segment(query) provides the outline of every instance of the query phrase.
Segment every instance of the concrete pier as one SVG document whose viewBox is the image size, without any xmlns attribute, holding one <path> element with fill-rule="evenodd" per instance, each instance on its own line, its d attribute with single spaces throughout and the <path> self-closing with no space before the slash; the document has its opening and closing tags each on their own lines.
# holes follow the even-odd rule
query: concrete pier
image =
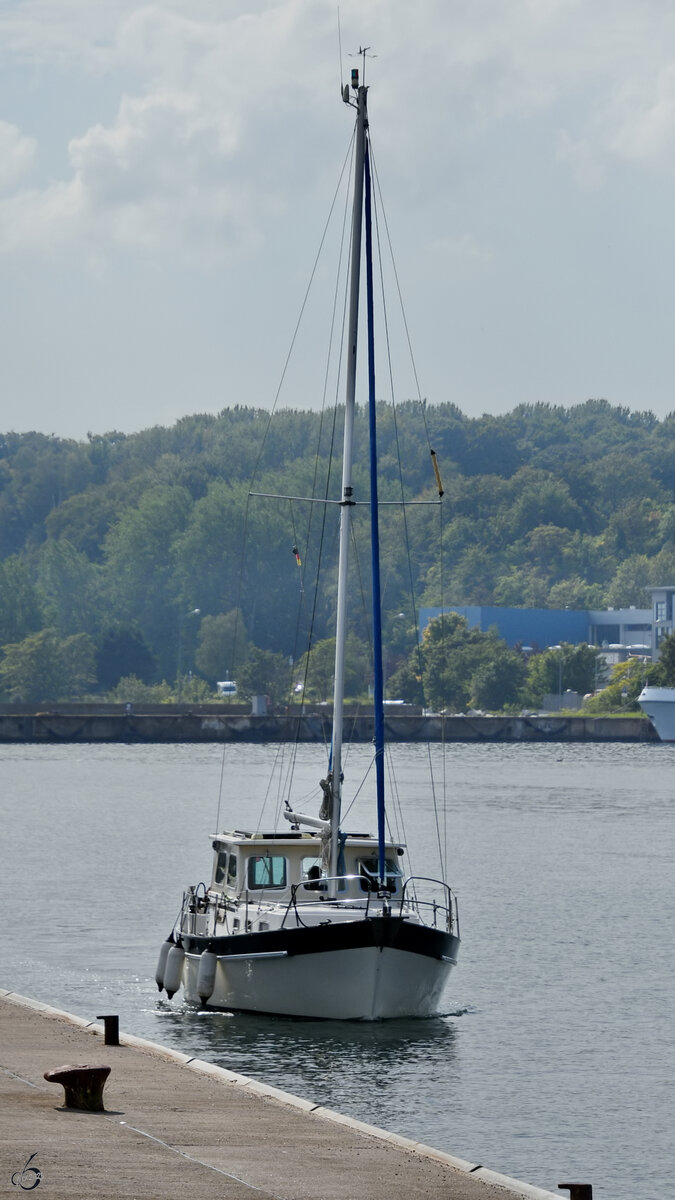
<svg viewBox="0 0 675 1200">
<path fill-rule="evenodd" d="M 119 1045 L 105 1045 L 103 1026 L 0 989 L 0 1176 L 5 1190 L 34 1191 L 53 1200 L 133 1198 L 140 1200 L 379 1200 L 512 1200 L 548 1200 L 562 1193 L 547 1192 L 454 1157 L 363 1124 L 242 1076 L 122 1033 Z M 45 1080 L 44 1073 L 63 1064 L 107 1063 L 112 1069 L 104 1093 L 105 1112 L 82 1112 L 64 1108 L 63 1088 Z"/>
<path fill-rule="evenodd" d="M 66 744 L 71 743 L 251 743 L 304 742 L 325 744 L 330 741 L 332 713 L 328 706 L 301 714 L 285 713 L 251 714 L 250 709 L 239 712 L 225 711 L 216 705 L 138 707 L 128 712 L 121 706 L 72 705 L 41 711 L 0 705 L 0 743 Z M 548 714 L 491 716 L 425 714 L 420 710 L 394 710 L 385 712 L 385 735 L 387 742 L 658 742 L 658 737 L 650 721 L 641 716 L 600 717 Z M 355 743 L 371 743 L 375 734 L 373 711 L 356 710 L 346 713 L 345 739 Z"/>
</svg>

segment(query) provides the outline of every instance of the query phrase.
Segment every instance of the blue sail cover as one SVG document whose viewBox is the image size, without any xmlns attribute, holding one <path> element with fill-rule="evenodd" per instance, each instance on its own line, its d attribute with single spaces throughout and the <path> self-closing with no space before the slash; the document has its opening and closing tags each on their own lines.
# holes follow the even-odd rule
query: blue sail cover
<svg viewBox="0 0 675 1200">
<path fill-rule="evenodd" d="M 378 860 L 380 888 L 385 887 L 385 822 L 383 673 L 378 494 L 374 330 L 371 181 L 369 147 L 366 141 L 364 161 L 365 183 L 365 225 L 368 373 L 371 544 L 372 570 L 373 647 L 374 665 L 373 695 L 374 709 L 376 786 L 379 854 Z"/>
</svg>

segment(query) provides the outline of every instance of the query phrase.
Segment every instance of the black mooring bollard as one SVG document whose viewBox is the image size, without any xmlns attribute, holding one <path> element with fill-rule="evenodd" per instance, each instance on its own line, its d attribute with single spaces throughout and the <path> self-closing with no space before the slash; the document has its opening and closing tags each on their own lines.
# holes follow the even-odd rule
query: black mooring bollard
<svg viewBox="0 0 675 1200">
<path fill-rule="evenodd" d="M 99 1015 L 96 1019 L 104 1021 L 104 1044 L 118 1046 L 119 1044 L 119 1019 L 118 1015 Z M 574 1200 L 573 1196 L 570 1200 Z"/>
<path fill-rule="evenodd" d="M 81 1064 L 79 1065 L 65 1065 L 59 1068 L 45 1072 L 44 1077 L 47 1081 L 62 1084 L 65 1092 L 65 1107 L 81 1111 L 98 1112 L 104 1111 L 103 1096 L 103 1089 L 112 1067 L 101 1064 Z"/>
<path fill-rule="evenodd" d="M 570 1182 L 572 1183 L 559 1183 L 557 1188 L 562 1189 L 569 1190 L 570 1194 L 570 1200 L 593 1200 L 592 1195 L 592 1185 L 587 1183 Z"/>
</svg>

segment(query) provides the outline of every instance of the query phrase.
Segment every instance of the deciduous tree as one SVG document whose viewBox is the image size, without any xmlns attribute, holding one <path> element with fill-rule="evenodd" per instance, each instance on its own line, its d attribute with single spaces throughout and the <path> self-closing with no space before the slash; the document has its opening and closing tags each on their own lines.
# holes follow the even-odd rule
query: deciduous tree
<svg viewBox="0 0 675 1200">
<path fill-rule="evenodd" d="M 0 678 L 6 692 L 12 697 L 27 703 L 68 700 L 78 696 L 95 682 L 95 646 L 92 638 L 86 634 L 77 634 L 63 639 L 52 629 L 47 628 L 26 638 L 22 642 L 5 645 L 3 658 L 0 664 Z"/>
</svg>

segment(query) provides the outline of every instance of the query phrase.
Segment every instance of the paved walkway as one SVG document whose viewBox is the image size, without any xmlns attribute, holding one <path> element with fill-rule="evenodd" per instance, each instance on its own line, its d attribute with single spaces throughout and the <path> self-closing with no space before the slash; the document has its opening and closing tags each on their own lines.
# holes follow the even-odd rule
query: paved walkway
<svg viewBox="0 0 675 1200">
<path fill-rule="evenodd" d="M 102 1027 L 0 990 L 0 1194 L 32 1191 L 46 1200 L 119 1200 L 126 1197 L 141 1200 L 353 1200 L 505 1200 L 518 1196 L 544 1200 L 553 1195 L 492 1173 L 332 1113 L 247 1078 L 122 1034 L 120 1047 L 105 1046 Z M 44 1072 L 67 1063 L 105 1063 L 113 1068 L 104 1092 L 105 1113 L 66 1111 L 62 1086 L 45 1082 Z"/>
</svg>

